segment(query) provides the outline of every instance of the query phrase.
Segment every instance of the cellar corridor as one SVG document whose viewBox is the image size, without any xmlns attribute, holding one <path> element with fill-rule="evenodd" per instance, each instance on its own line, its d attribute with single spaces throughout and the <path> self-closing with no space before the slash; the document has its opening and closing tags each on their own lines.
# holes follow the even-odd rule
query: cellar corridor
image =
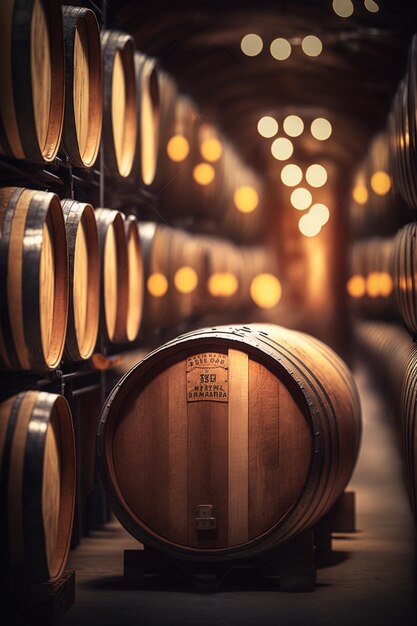
<svg viewBox="0 0 417 626">
<path fill-rule="evenodd" d="M 239 589 L 232 581 L 219 592 L 212 594 L 195 593 L 190 588 L 149 581 L 145 590 L 126 590 L 123 585 L 122 570 L 123 549 L 136 548 L 136 542 L 115 522 L 85 538 L 80 546 L 70 554 L 68 566 L 77 570 L 76 603 L 62 621 L 62 626 L 134 626 L 274 626 L 350 626 L 362 624 L 369 626 L 413 626 L 417 620 L 415 591 L 416 575 L 413 521 L 402 476 L 402 461 L 396 445 L 395 418 L 383 401 L 366 363 L 360 360 L 354 370 L 361 398 L 363 413 L 363 436 L 360 457 L 349 487 L 357 493 L 357 533 L 348 535 L 337 535 L 333 542 L 332 562 L 319 567 L 317 571 L 317 587 L 313 593 L 285 593 L 251 584 Z"/>
</svg>

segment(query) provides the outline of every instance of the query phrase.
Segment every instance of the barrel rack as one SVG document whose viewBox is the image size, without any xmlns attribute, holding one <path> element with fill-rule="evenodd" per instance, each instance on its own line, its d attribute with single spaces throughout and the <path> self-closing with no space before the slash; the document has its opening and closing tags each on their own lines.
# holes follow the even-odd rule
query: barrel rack
<svg viewBox="0 0 417 626">
<path fill-rule="evenodd" d="M 316 579 L 316 568 L 324 565 L 332 560 L 332 541 L 334 533 L 350 534 L 356 531 L 355 506 L 355 492 L 345 491 L 327 515 L 319 521 L 315 527 L 304 531 L 279 548 L 250 559 L 233 560 L 218 562 L 196 562 L 176 559 L 169 555 L 146 547 L 141 550 L 124 550 L 123 575 L 125 587 L 129 589 L 148 588 L 163 581 L 172 586 L 180 584 L 191 585 L 196 592 L 214 592 L 228 585 L 253 583 L 254 578 L 259 585 L 277 587 L 283 592 L 301 592 L 314 591 Z"/>
<path fill-rule="evenodd" d="M 83 470 L 82 447 L 84 433 L 83 415 L 78 406 L 79 402 L 91 397 L 90 403 L 98 420 L 100 409 L 113 383 L 111 370 L 106 371 L 95 369 L 91 359 L 80 363 L 63 360 L 57 369 L 42 372 L 32 371 L 0 371 L 0 401 L 25 390 L 33 389 L 63 395 L 71 408 L 75 435 L 77 471 L 74 521 L 71 548 L 77 547 L 84 535 L 108 522 L 109 510 L 103 490 L 94 471 L 94 484 L 88 492 L 83 494 L 80 487 Z M 114 188 L 112 178 L 106 176 L 102 146 L 94 168 L 84 169 L 74 167 L 69 157 L 60 154 L 50 163 L 32 163 L 0 155 L 0 186 L 15 186 L 55 192 L 60 199 L 66 198 L 88 202 L 95 206 L 111 206 L 117 194 L 118 208 L 129 207 L 129 212 L 158 222 L 157 198 L 145 189 L 138 192 L 128 189 Z M 67 569 L 57 580 L 37 584 L 1 580 L 0 600 L 2 614 L 6 615 L 7 623 L 52 625 L 59 621 L 75 601 L 75 572 Z M 107 25 L 107 3 L 103 0 L 99 6 L 91 0 L 85 0 L 84 5 L 90 7 L 95 13 L 101 29 Z M 127 349 L 125 345 L 106 346 L 100 334 L 96 345 L 100 353 L 106 357 Z M 93 463 L 94 457 L 95 429 L 90 431 Z M 130 343 L 129 349 L 137 348 L 143 340 L 140 336 L 135 342 Z"/>
</svg>

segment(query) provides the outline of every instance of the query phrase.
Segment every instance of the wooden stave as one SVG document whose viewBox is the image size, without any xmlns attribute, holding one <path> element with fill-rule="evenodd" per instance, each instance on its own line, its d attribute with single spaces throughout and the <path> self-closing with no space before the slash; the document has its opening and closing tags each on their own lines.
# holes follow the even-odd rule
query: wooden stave
<svg viewBox="0 0 417 626">
<path fill-rule="evenodd" d="M 103 122 L 102 137 L 104 157 L 109 174 L 117 178 L 127 178 L 131 172 L 134 162 L 136 147 L 137 128 L 136 107 L 136 83 L 134 71 L 134 39 L 129 35 L 119 31 L 106 30 L 101 32 L 101 40 L 103 71 Z M 130 165 L 121 173 L 117 160 L 113 131 L 112 114 L 112 82 L 115 57 L 117 51 L 123 54 L 128 65 L 130 78 L 126 83 L 128 91 L 129 111 L 130 122 L 133 126 L 133 132 L 129 132 L 129 157 Z"/>
<path fill-rule="evenodd" d="M 37 136 L 32 98 L 31 49 L 31 21 L 35 0 L 14 0 L 14 5 L 12 10 L 11 57 L 11 75 L 19 78 L 16 82 L 11 78 L 12 85 L 2 87 L 13 92 L 13 118 L 6 121 L 7 126 L 13 125 L 14 131 L 18 136 L 17 141 L 19 145 L 15 148 L 10 144 L 4 121 L 0 118 L 0 152 L 10 157 L 44 163 L 53 161 L 57 154 L 62 136 L 64 119 L 65 81 L 63 30 L 61 8 L 60 3 L 50 0 L 41 0 L 48 23 L 49 47 L 51 54 L 51 65 L 53 70 L 50 109 L 54 114 L 54 119 L 48 121 L 48 136 L 46 140 L 45 155 L 39 144 Z M 30 93 L 28 97 L 28 85 Z"/>
<path fill-rule="evenodd" d="M 64 570 L 70 546 L 75 505 L 75 442 L 70 407 L 63 396 L 39 391 L 26 391 L 14 396 L 1 404 L 0 409 L 6 414 L 10 410 L 8 423 L 4 418 L 0 441 L 0 459 L 2 494 L 2 502 L 0 518 L 2 551 L 4 558 L 2 565 L 2 573 L 6 576 L 33 582 L 42 582 L 58 578 Z M 58 536 L 52 563 L 48 556 L 48 540 L 46 531 L 42 499 L 42 490 L 44 479 L 44 456 L 48 427 L 55 415 L 59 419 L 60 439 L 60 464 L 62 472 L 59 508 L 59 521 Z M 19 507 L 13 495 L 12 489 L 21 478 L 22 499 Z M 23 442 L 19 444 L 19 419 L 21 422 L 20 430 L 28 423 Z M 17 507 L 21 509 L 22 517 L 14 518 Z M 13 458 L 18 464 L 12 466 Z"/>
<path fill-rule="evenodd" d="M 103 106 L 102 64 L 101 59 L 100 28 L 94 12 L 87 8 L 70 6 L 62 6 L 64 34 L 65 52 L 65 72 L 66 80 L 64 126 L 61 145 L 65 154 L 69 156 L 75 167 L 88 168 L 92 167 L 96 160 L 100 146 L 102 130 Z M 88 159 L 80 154 L 75 121 L 73 91 L 74 79 L 74 57 L 75 35 L 78 23 L 82 21 L 86 24 L 88 36 L 89 68 L 89 85 L 94 87 L 90 96 L 89 129 L 88 149 L 89 155 Z M 93 123 L 96 128 L 91 130 Z"/>
<path fill-rule="evenodd" d="M 105 208 L 100 208 L 95 211 L 99 238 L 100 252 L 100 332 L 105 343 L 123 343 L 127 341 L 126 326 L 128 302 L 128 283 L 127 279 L 128 275 L 127 271 L 128 265 L 126 239 L 124 225 L 123 214 L 118 211 Z M 104 288 L 104 274 L 105 260 L 104 255 L 107 232 L 110 225 L 113 225 L 117 242 L 117 258 L 116 262 L 117 270 L 117 302 L 118 300 L 114 336 L 110 336 L 107 328 L 105 311 L 106 307 Z"/>
<path fill-rule="evenodd" d="M 135 294 L 135 289 L 129 288 L 128 301 L 129 299 L 127 317 L 126 330 L 127 340 L 131 342 L 137 338 L 142 320 L 144 295 L 144 278 L 143 253 L 139 236 L 137 218 L 133 215 L 129 215 L 125 220 L 125 230 L 128 253 L 128 273 L 130 282 L 131 273 L 129 249 L 129 242 L 131 238 L 136 252 L 136 272 L 139 277 L 139 286 L 138 290 L 139 294 L 138 302 L 131 303 L 131 296 Z M 130 327 L 130 323 L 131 309 L 133 309 L 133 333 Z"/>
<path fill-rule="evenodd" d="M 68 359 L 78 361 L 87 359 L 92 355 L 97 339 L 99 328 L 100 296 L 100 255 L 97 225 L 93 207 L 89 204 L 69 199 L 63 199 L 62 206 L 66 226 L 69 262 L 69 306 L 68 323 L 65 346 L 65 354 Z M 90 340 L 87 348 L 81 349 L 77 336 L 75 324 L 74 297 L 74 286 L 75 252 L 78 230 L 81 226 L 82 219 L 87 222 L 87 244 L 89 248 L 88 263 L 89 261 L 87 283 L 88 281 L 87 310 Z"/>
<path fill-rule="evenodd" d="M 64 218 L 59 200 L 55 194 L 41 191 L 34 191 L 16 187 L 17 188 L 4 188 L 0 191 L 8 196 L 8 203 L 2 221 L 2 237 L 0 243 L 0 287 L 3 293 L 8 293 L 8 260 L 10 236 L 16 206 L 23 194 L 31 195 L 28 206 L 23 208 L 27 211 L 23 233 L 22 248 L 23 254 L 21 274 L 24 278 L 21 299 L 23 311 L 21 321 L 27 354 L 18 354 L 13 341 L 12 323 L 8 307 L 1 307 L 0 330 L 0 348 L 4 347 L 5 354 L 0 359 L 0 368 L 24 370 L 34 369 L 38 371 L 58 367 L 63 354 L 68 317 L 68 257 Z M 55 261 L 59 266 L 54 268 L 60 284 L 61 298 L 54 297 L 54 318 L 56 306 L 60 308 L 56 315 L 63 317 L 60 326 L 53 328 L 55 348 L 53 360 L 45 359 L 41 334 L 39 281 L 40 277 L 40 259 L 42 248 L 43 234 L 42 228 L 50 212 L 53 216 L 54 231 L 57 241 L 55 247 Z"/>
<path fill-rule="evenodd" d="M 339 382 L 348 394 L 348 402 L 339 401 L 335 393 L 331 402 L 328 395 L 329 385 L 326 390 L 314 374 L 310 371 L 314 384 L 308 379 L 304 356 L 291 358 L 289 344 L 277 353 L 277 338 L 284 329 L 270 325 L 259 327 L 252 325 L 239 328 L 223 327 L 194 331 L 173 340 L 149 354 L 122 378 L 110 394 L 102 412 L 97 434 L 97 458 L 100 475 L 112 508 L 122 525 L 138 540 L 155 549 L 161 550 L 177 558 L 188 560 L 221 561 L 231 558 L 246 558 L 274 548 L 304 529 L 310 527 L 331 508 L 350 478 L 359 449 L 361 432 L 360 401 L 352 376 L 346 366 L 336 354 L 319 341 L 301 333 L 291 332 L 292 338 L 305 343 L 320 356 L 331 359 L 326 371 L 321 372 L 328 381 L 336 369 L 340 377 Z M 308 478 L 303 490 L 304 494 L 311 492 L 309 500 L 300 495 L 296 503 L 278 523 L 274 528 L 248 543 L 231 548 L 211 550 L 191 549 L 156 535 L 153 531 L 126 509 L 120 501 L 120 492 L 113 482 L 112 471 L 109 467 L 111 456 L 111 420 L 120 408 L 127 393 L 127 383 L 136 384 L 141 377 L 145 379 L 160 357 L 167 360 L 179 350 L 186 348 L 196 352 L 201 351 L 201 338 L 210 338 L 210 350 L 223 345 L 225 340 L 232 346 L 244 347 L 249 355 L 259 355 L 261 349 L 263 361 L 273 368 L 277 368 L 288 384 L 299 394 L 311 422 L 313 445 Z M 335 482 L 329 486 L 334 467 L 329 464 L 325 480 L 318 487 L 315 483 L 320 475 L 320 469 L 324 456 L 323 442 L 325 433 L 339 451 L 338 440 L 340 436 L 335 418 L 334 405 L 342 415 L 349 403 L 354 422 L 349 461 Z M 329 418 L 332 422 L 326 432 L 326 422 Z M 327 404 L 330 409 L 328 413 L 322 410 Z M 345 432 L 343 445 L 349 442 Z"/>
</svg>

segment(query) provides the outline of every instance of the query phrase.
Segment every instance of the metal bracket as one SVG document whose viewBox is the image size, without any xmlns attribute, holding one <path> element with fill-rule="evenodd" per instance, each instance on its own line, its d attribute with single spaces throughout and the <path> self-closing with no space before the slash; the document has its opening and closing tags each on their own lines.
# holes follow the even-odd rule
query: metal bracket
<svg viewBox="0 0 417 626">
<path fill-rule="evenodd" d="M 212 530 L 217 528 L 217 524 L 216 519 L 213 515 L 213 505 L 198 505 L 198 513 L 196 518 L 197 528 L 198 530 L 203 531 Z"/>
</svg>

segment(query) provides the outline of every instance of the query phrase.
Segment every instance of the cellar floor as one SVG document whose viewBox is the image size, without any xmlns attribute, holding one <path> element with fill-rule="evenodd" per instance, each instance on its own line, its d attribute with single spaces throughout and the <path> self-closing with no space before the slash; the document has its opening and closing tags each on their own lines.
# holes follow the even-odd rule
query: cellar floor
<svg viewBox="0 0 417 626">
<path fill-rule="evenodd" d="M 335 538 L 332 563 L 318 570 L 318 586 L 313 593 L 284 593 L 254 585 L 243 590 L 229 589 L 212 594 L 199 594 L 184 588 L 155 587 L 142 591 L 124 590 L 122 579 L 122 556 L 124 548 L 135 548 L 137 544 L 119 525 L 115 523 L 83 540 L 81 546 L 71 553 L 69 567 L 75 569 L 77 578 L 76 603 L 62 621 L 62 626 L 128 626 L 133 625 L 154 626 L 267 626 L 272 625 L 287 626 L 374 626 L 417 625 L 414 533 L 412 520 L 403 483 L 401 462 L 392 425 L 395 416 L 389 414 L 365 367 L 360 364 L 355 371 L 361 395 L 364 417 L 364 431 L 360 458 L 350 486 L 357 493 L 357 533 Z"/>
</svg>

